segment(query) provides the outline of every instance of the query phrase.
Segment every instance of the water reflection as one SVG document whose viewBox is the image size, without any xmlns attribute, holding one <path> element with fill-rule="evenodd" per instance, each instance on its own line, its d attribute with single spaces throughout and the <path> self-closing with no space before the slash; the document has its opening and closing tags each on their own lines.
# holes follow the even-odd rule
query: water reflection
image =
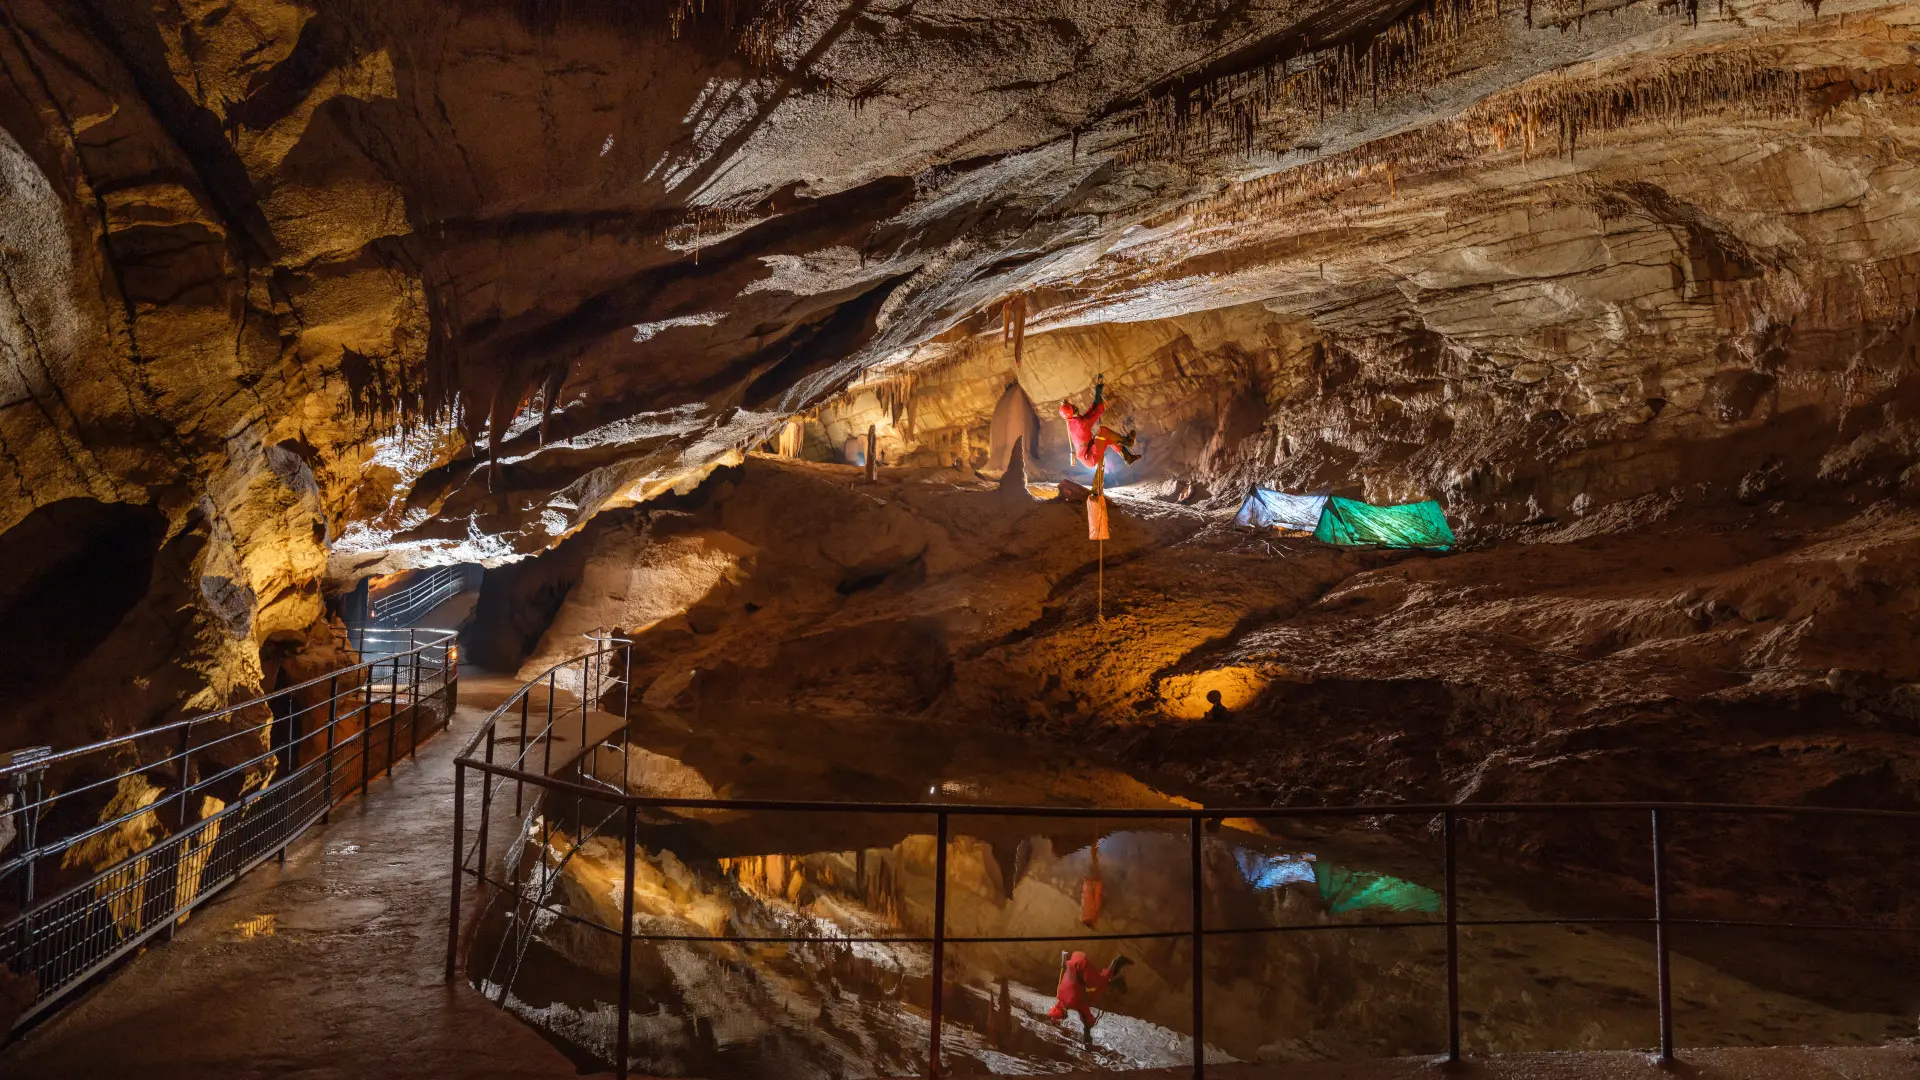
<svg viewBox="0 0 1920 1080">
<path fill-rule="evenodd" d="M 634 870 L 635 935 L 632 990 L 632 1068 L 658 1076 L 825 1078 L 912 1075 L 926 1071 L 931 968 L 931 934 L 935 853 L 932 816 L 744 813 L 655 814 L 642 822 Z M 952 944 L 947 954 L 943 1042 L 949 1072 L 1015 1074 L 1164 1067 L 1190 1062 L 1189 843 L 1186 824 L 955 816 L 947 859 L 947 934 L 1000 939 L 1059 934 L 1068 941 Z M 1210 1054 L 1218 1061 L 1431 1054 L 1444 1043 L 1443 937 L 1423 924 L 1442 911 L 1436 852 L 1357 829 L 1291 833 L 1237 820 L 1206 836 L 1202 872 L 1210 928 L 1297 927 L 1294 932 L 1210 938 L 1206 989 Z M 651 795 L 884 799 L 1166 806 L 1178 803 L 1135 778 L 1041 750 L 1027 758 L 1001 738 L 977 743 L 965 733 L 862 730 L 851 722 L 813 721 L 810 735 L 732 726 L 730 740 L 660 718 L 636 730 L 629 753 L 588 762 L 587 778 Z M 599 1068 L 613 1057 L 618 975 L 624 816 L 563 798 L 538 808 L 508 856 L 515 890 L 497 897 L 482 921 L 468 964 L 477 984 L 582 1060 Z M 1651 955 L 1642 943 L 1585 929 L 1471 932 L 1469 945 L 1490 960 L 1468 972 L 1469 1048 L 1494 1050 L 1536 1038 L 1562 1048 L 1648 1046 L 1653 1034 Z M 1766 1030 L 1725 1027 L 1719 1041 L 1774 1041 L 1799 1024 L 1819 1041 L 1879 1041 L 1891 1018 L 1843 1013 L 1763 991 L 1684 960 L 1676 969 L 1683 991 L 1763 1006 Z M 1083 950 L 1101 967 L 1123 952 L 1131 961 L 1124 991 L 1100 1001 L 1089 1045 L 1076 1018 L 1050 1019 L 1064 951 Z M 1115 942 L 1098 936 L 1168 932 L 1183 936 Z M 800 943 L 684 939 L 803 938 Z M 1506 914 L 1532 914 L 1512 900 Z"/>
</svg>

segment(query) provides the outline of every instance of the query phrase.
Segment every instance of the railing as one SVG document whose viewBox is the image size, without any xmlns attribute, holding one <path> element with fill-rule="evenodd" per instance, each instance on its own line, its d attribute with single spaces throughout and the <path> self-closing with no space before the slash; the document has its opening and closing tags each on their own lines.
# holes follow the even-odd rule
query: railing
<svg viewBox="0 0 1920 1080">
<path fill-rule="evenodd" d="M 389 647 L 388 654 L 225 709 L 71 749 L 15 753 L 0 771 L 0 964 L 33 983 L 33 1000 L 12 1027 L 17 1032 L 51 1011 L 66 995 L 158 935 L 169 936 L 188 911 L 271 856 L 283 858 L 289 843 L 448 723 L 458 697 L 456 636 L 448 630 L 375 632 L 374 648 Z"/>
<path fill-rule="evenodd" d="M 625 719 L 629 645 L 614 639 L 600 639 L 592 652 L 549 669 L 498 708 L 456 760 L 456 808 L 446 978 L 457 976 L 463 880 L 525 900 L 519 861 L 490 874 L 488 842 L 493 800 L 513 785 L 515 818 L 522 815 L 524 788 L 574 800 L 578 832 L 557 868 L 543 853 L 532 900 L 539 912 L 619 938 L 621 948 L 614 1061 L 616 1076 L 629 1075 L 632 950 L 636 942 L 928 945 L 932 949 L 928 1076 L 940 1077 L 946 949 L 954 945 L 1163 940 L 1190 940 L 1192 1076 L 1204 1078 L 1206 1067 L 1205 944 L 1214 937 L 1332 930 L 1429 929 L 1445 931 L 1447 1060 L 1461 1060 L 1460 929 L 1557 925 L 1636 927 L 1652 931 L 1660 1058 L 1675 1061 L 1671 967 L 1672 933 L 1682 927 L 1915 934 L 1920 927 L 1850 922 L 1807 922 L 1678 917 L 1671 911 L 1672 877 L 1667 855 L 1674 820 L 1687 815 L 1887 822 L 1909 829 L 1920 824 L 1920 812 L 1671 802 L 1418 804 L 1331 807 L 1175 808 L 1099 808 L 646 797 L 557 777 L 552 751 L 556 732 L 567 732 L 578 710 L 583 753 L 596 754 L 610 748 L 610 738 L 589 745 L 587 719 L 592 702 L 618 691 Z M 636 934 L 634 907 L 635 855 L 641 847 L 641 811 L 768 811 L 786 814 L 856 813 L 933 819 L 935 868 L 931 934 L 920 936 L 768 936 Z M 1185 822 L 1190 860 L 1188 925 L 1178 930 L 1124 933 L 1071 932 L 1051 935 L 961 936 L 946 933 L 948 851 L 952 819 L 989 817 Z M 1441 842 L 1442 914 L 1437 919 L 1261 926 L 1210 927 L 1205 921 L 1204 834 L 1226 819 L 1378 819 L 1421 818 L 1438 827 Z M 1457 840 L 1465 819 L 1578 814 L 1644 814 L 1652 889 L 1652 911 L 1639 917 L 1461 918 L 1459 909 Z M 623 835 L 622 924 L 616 927 L 550 904 L 551 880 L 593 835 Z M 553 710 L 555 675 L 577 668 L 588 691 L 576 706 Z M 480 777 L 477 835 L 469 845 L 466 811 L 468 769 Z M 529 727 L 529 690 L 544 683 L 549 690 L 544 718 Z M 496 761 L 503 740 L 519 749 Z M 594 806 L 596 821 L 582 811 Z"/>
<path fill-rule="evenodd" d="M 369 604 L 368 627 L 403 628 L 411 621 L 471 587 L 472 569 L 464 564 L 437 568 L 409 583 L 403 588 L 372 598 Z"/>
</svg>

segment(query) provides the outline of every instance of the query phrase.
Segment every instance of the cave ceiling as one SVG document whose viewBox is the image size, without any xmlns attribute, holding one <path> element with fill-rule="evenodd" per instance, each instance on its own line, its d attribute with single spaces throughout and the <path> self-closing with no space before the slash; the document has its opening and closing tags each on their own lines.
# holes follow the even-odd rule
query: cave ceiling
<svg viewBox="0 0 1920 1080">
<path fill-rule="evenodd" d="M 1912 4 L 1591 0 L 1160 0 L 692 0 L 682 3 L 10 0 L 0 8 L 0 228 L 3 449 L 11 473 L 0 530 L 63 498 L 156 504 L 178 533 L 204 533 L 200 573 L 244 585 L 264 625 L 311 618 L 320 580 L 436 562 L 509 560 L 546 548 L 599 512 L 670 488 L 875 373 L 934 365 L 967 343 L 998 342 L 1011 301 L 1033 333 L 1256 304 L 1358 342 L 1417 332 L 1441 339 L 1479 377 L 1537 379 L 1556 363 L 1588 366 L 1587 395 L 1634 397 L 1604 373 L 1650 339 L 1679 354 L 1763 351 L 1784 310 L 1889 315 L 1912 306 L 1916 6 Z"/>
</svg>

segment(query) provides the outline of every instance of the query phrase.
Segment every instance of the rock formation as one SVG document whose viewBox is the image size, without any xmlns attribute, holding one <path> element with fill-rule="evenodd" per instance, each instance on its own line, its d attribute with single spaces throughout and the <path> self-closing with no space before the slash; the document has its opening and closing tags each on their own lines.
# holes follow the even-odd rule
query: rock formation
<svg viewBox="0 0 1920 1080">
<path fill-rule="evenodd" d="M 1075 729 L 1264 797 L 1514 794 L 1575 782 L 1590 794 L 1673 793 L 1912 801 L 1907 684 L 1920 678 L 1902 630 L 1916 494 L 1920 179 L 1913 173 L 1920 10 L 1908 2 L 1289 1 L 1283 4 L 812 0 L 659 3 L 17 0 L 0 13 L 0 552 L 9 698 L 0 744 L 71 743 L 232 699 L 335 653 L 325 599 L 371 574 L 442 563 L 572 559 L 489 579 L 497 663 L 541 665 L 598 625 L 637 633 L 651 701 L 767 700 Z M 1068 536 L 1068 507 L 980 501 L 994 403 L 1017 379 L 1044 420 L 1023 461 L 1035 480 L 1068 472 L 1056 406 L 1101 376 L 1146 451 L 1118 520 L 1103 571 Z M 1253 484 L 1444 504 L 1471 552 L 1443 562 L 1319 551 L 1210 524 Z M 1181 733 L 1207 689 L 1293 733 L 1243 732 L 1230 770 Z M 828 466 L 742 458 L 775 434 L 816 460 L 873 428 L 891 475 L 869 489 Z M 1784 736 L 1824 765 L 1781 776 L 1711 766 Z M 1106 589 L 1108 653 L 1087 653 L 1089 572 Z M 1301 750 L 1323 719 L 1326 741 L 1367 747 L 1368 769 Z M 515 620 L 512 588 L 557 617 Z M 1378 703 L 1394 710 L 1390 731 L 1354 719 Z M 1653 778 L 1621 762 L 1669 751 Z"/>
</svg>

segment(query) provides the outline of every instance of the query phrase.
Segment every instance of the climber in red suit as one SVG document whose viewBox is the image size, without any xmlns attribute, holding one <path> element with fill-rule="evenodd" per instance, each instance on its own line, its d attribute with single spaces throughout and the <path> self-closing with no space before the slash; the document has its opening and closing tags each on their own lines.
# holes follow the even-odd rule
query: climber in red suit
<svg viewBox="0 0 1920 1080">
<path fill-rule="evenodd" d="M 1095 1022 L 1092 1010 L 1093 1002 L 1100 1001 L 1107 990 L 1121 991 L 1125 989 L 1123 970 L 1132 961 L 1124 956 L 1118 956 L 1104 969 L 1095 969 L 1084 952 L 1075 951 L 1070 954 L 1063 953 L 1061 972 L 1056 994 L 1057 1001 L 1048 1014 L 1055 1022 L 1064 1020 L 1069 1011 L 1078 1013 L 1083 1023 L 1083 1038 L 1088 1046 L 1092 1045 L 1091 1030 Z"/>
<path fill-rule="evenodd" d="M 1117 448 L 1128 465 L 1134 463 L 1141 456 L 1131 451 L 1135 435 L 1132 431 L 1122 435 L 1098 423 L 1105 410 L 1103 376 L 1097 376 L 1093 400 L 1085 414 L 1077 411 L 1070 401 L 1063 400 L 1059 410 L 1068 423 L 1075 457 L 1085 467 L 1098 469 L 1109 446 Z"/>
</svg>

